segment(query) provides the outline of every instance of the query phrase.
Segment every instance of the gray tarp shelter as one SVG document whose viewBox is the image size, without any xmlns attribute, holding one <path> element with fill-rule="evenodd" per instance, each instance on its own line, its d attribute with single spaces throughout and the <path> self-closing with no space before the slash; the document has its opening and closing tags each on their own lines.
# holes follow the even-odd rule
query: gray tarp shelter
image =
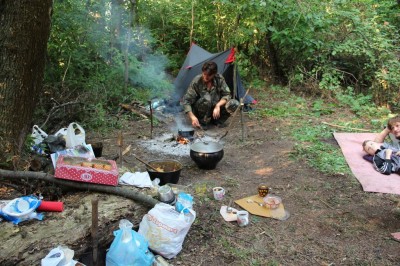
<svg viewBox="0 0 400 266">
<path fill-rule="evenodd" d="M 234 68 L 235 52 L 234 47 L 223 52 L 213 54 L 205 50 L 196 44 L 192 44 L 185 60 L 174 82 L 177 94 L 180 100 L 186 92 L 191 82 L 196 75 L 201 74 L 202 65 L 207 61 L 214 61 L 218 67 L 218 73 L 223 75 L 232 93 L 232 98 L 234 93 Z M 236 100 L 242 98 L 245 94 L 245 90 L 238 71 L 236 71 L 236 81 L 237 91 L 235 96 Z M 244 101 L 245 105 L 257 102 L 250 95 L 246 95 Z"/>
</svg>

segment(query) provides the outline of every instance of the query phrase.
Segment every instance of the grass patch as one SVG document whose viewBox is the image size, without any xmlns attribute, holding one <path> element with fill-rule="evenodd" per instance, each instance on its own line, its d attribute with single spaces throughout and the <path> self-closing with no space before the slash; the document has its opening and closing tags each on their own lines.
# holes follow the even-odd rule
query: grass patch
<svg viewBox="0 0 400 266">
<path fill-rule="evenodd" d="M 260 265 L 261 262 L 252 258 L 253 256 L 253 250 L 245 248 L 239 248 L 232 246 L 231 241 L 225 238 L 223 238 L 219 241 L 224 250 L 228 252 L 237 259 L 237 262 L 241 260 L 244 261 L 252 261 L 252 265 Z"/>
<path fill-rule="evenodd" d="M 315 141 L 307 145 L 301 144 L 295 144 L 294 151 L 291 155 L 292 158 L 297 159 L 302 159 L 306 160 L 308 164 L 319 171 L 331 174 L 350 174 L 351 172 L 339 148 L 322 142 Z"/>
<path fill-rule="evenodd" d="M 290 92 L 287 88 L 278 86 L 273 86 L 264 91 L 260 91 L 261 99 L 265 99 L 256 111 L 252 113 L 253 118 L 264 117 L 272 117 L 284 120 L 292 118 L 294 119 L 288 128 L 279 133 L 284 135 L 283 131 L 289 132 L 290 136 L 296 141 L 291 156 L 294 160 L 305 160 L 311 167 L 325 173 L 332 174 L 352 174 L 339 147 L 333 137 L 333 132 L 338 129 L 321 123 L 321 117 L 329 118 L 330 123 L 350 128 L 346 131 L 353 132 L 352 128 L 364 128 L 367 124 L 367 128 L 373 127 L 378 132 L 382 125 L 383 121 L 387 121 L 387 112 L 368 103 L 368 111 L 364 117 L 360 118 L 358 110 L 366 110 L 360 108 L 354 111 L 354 116 L 350 117 L 342 114 L 344 112 L 338 112 L 338 108 L 346 106 L 350 102 L 357 102 L 357 106 L 361 106 L 365 104 L 365 98 L 361 97 L 355 97 L 349 94 L 344 97 L 338 97 L 338 102 L 327 102 L 322 99 L 307 99 L 297 96 Z M 376 118 L 370 115 L 375 113 L 370 110 L 375 110 Z"/>
</svg>

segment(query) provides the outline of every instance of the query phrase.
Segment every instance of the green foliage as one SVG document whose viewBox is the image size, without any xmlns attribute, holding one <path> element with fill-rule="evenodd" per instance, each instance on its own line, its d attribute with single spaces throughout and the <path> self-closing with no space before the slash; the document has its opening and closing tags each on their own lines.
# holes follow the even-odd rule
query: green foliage
<svg viewBox="0 0 400 266">
<path fill-rule="evenodd" d="M 289 91 L 287 87 L 277 86 L 271 86 L 266 89 L 258 91 L 257 95 L 260 102 L 254 112 L 250 113 L 250 115 L 254 116 L 269 117 L 267 116 L 282 117 L 300 117 L 307 113 L 308 109 L 307 103 L 306 99 L 297 96 Z M 272 104 L 270 100 L 268 105 L 265 105 L 263 101 L 267 99 L 274 99 Z M 258 80 L 257 82 L 253 84 L 258 84 Z"/>
<path fill-rule="evenodd" d="M 320 171 L 332 174 L 343 173 L 350 174 L 349 170 L 341 151 L 336 144 L 332 135 L 335 129 L 327 125 L 314 123 L 315 117 L 326 116 L 333 114 L 337 116 L 338 121 L 332 123 L 348 128 L 349 132 L 353 128 L 374 127 L 378 132 L 387 121 L 391 112 L 386 108 L 380 108 L 370 102 L 371 96 L 356 95 L 351 88 L 335 97 L 340 100 L 336 105 L 322 99 L 302 98 L 295 95 L 286 87 L 278 86 L 271 86 L 266 90 L 257 92 L 261 101 L 257 109 L 249 115 L 256 117 L 261 116 L 273 117 L 277 119 L 291 118 L 296 121 L 290 120 L 290 135 L 296 141 L 291 157 L 296 160 L 301 159 Z M 342 119 L 338 115 L 340 109 L 350 109 L 363 119 L 353 121 L 349 121 L 347 113 Z"/>
<path fill-rule="evenodd" d="M 337 91 L 336 96 L 341 106 L 345 106 L 350 108 L 353 112 L 361 117 L 386 116 L 390 114 L 390 110 L 384 107 L 379 108 L 375 105 L 371 103 L 372 95 L 364 95 L 360 94 L 356 95 L 351 87 L 349 87 L 344 91 Z"/>
<path fill-rule="evenodd" d="M 322 1 L 291 1 L 287 0 L 237 1 L 218 0 L 211 2 L 203 0 L 174 2 L 154 0 L 136 1 L 134 8 L 130 1 L 90 1 L 67 0 L 54 2 L 51 37 L 48 46 L 48 62 L 46 72 L 45 91 L 36 114 L 43 119 L 56 103 L 77 102 L 84 103 L 64 108 L 63 113 L 70 120 L 83 120 L 89 117 L 96 121 L 86 121 L 91 125 L 101 127 L 112 124 L 105 116 L 116 114 L 120 103 L 128 103 L 135 99 L 144 102 L 155 97 L 165 98 L 174 90 L 170 80 L 176 76 L 190 46 L 190 42 L 195 42 L 209 51 L 216 52 L 236 46 L 236 61 L 242 77 L 254 88 L 273 75 L 280 75 L 279 81 L 289 80 L 291 92 L 302 91 L 314 96 L 322 96 L 322 100 L 313 101 L 311 105 L 285 100 L 281 106 L 262 107 L 257 111 L 259 115 L 288 116 L 288 111 L 296 115 L 310 107 L 313 117 L 330 114 L 335 106 L 325 100 L 336 96 L 340 105 L 351 105 L 354 112 L 360 116 L 371 115 L 376 109 L 370 106 L 370 100 L 381 106 L 388 106 L 392 110 L 400 110 L 398 89 L 400 85 L 399 40 L 398 31 L 400 23 L 397 6 L 391 1 L 364 0 L 356 2 L 348 0 Z M 125 85 L 126 73 L 130 81 Z M 58 121 L 60 117 L 55 117 L 51 122 Z M 171 77 L 167 76 L 166 70 L 170 72 Z M 264 95 L 269 98 L 277 95 Z"/>
<path fill-rule="evenodd" d="M 321 99 L 317 99 L 319 100 L 314 101 L 312 105 L 312 113 L 316 116 L 327 115 L 333 113 L 334 111 L 335 106 L 332 104 L 325 104 L 323 100 Z"/>
<path fill-rule="evenodd" d="M 330 144 L 323 141 L 325 139 L 332 139 L 332 132 L 326 125 L 319 125 L 305 124 L 298 130 L 293 132 L 293 137 L 299 142 L 295 144 L 293 154 L 291 154 L 292 157 L 298 159 L 302 158 L 308 162 L 311 166 L 320 171 L 332 174 L 339 173 L 350 173 L 345 160 L 341 153 L 340 149 Z"/>
<path fill-rule="evenodd" d="M 84 2 L 76 0 L 55 1 L 51 35 L 48 46 L 48 62 L 45 75 L 46 92 L 42 97 L 37 114 L 38 119 L 47 115 L 49 109 L 68 102 L 75 103 L 64 108 L 64 112 L 58 112 L 59 116 L 53 116 L 49 123 L 54 127 L 58 126 L 55 121 L 60 122 L 63 114 L 64 124 L 68 124 L 72 120 L 79 121 L 89 127 L 99 128 L 104 127 L 120 127 L 114 118 L 110 118 L 118 112 L 120 103 L 129 103 L 134 100 L 145 102 L 155 97 L 167 97 L 173 90 L 173 86 L 164 69 L 168 66 L 168 59 L 162 54 L 152 49 L 157 42 L 145 28 L 131 28 L 128 5 L 117 6 L 116 2 L 111 6 L 109 1 L 89 2 Z"/>
<path fill-rule="evenodd" d="M 290 32 L 290 37 L 285 38 L 285 42 L 281 42 L 286 35 L 287 28 L 275 31 L 274 38 L 285 52 L 281 54 L 284 60 L 288 56 L 288 63 L 283 64 L 297 66 L 292 74 L 292 83 L 300 85 L 305 82 L 313 82 L 318 86 L 318 90 L 335 91 L 342 87 L 353 86 L 360 92 L 368 94 L 370 89 L 377 104 L 389 103 L 394 106 L 398 104 L 397 88 L 400 83 L 399 74 L 400 66 L 398 60 L 393 60 L 398 52 L 399 39 L 394 28 L 379 17 L 374 9 L 369 8 L 370 0 L 356 5 L 349 1 L 336 1 L 329 3 L 321 3 L 318 8 L 318 18 L 313 11 L 312 19 L 308 20 L 308 15 L 299 17 L 298 32 Z M 307 35 L 301 27 L 303 21 L 305 27 L 317 30 L 315 34 Z M 307 52 L 301 52 L 293 46 L 300 47 Z M 296 38 L 300 35 L 306 34 L 306 38 Z M 314 47 L 309 50 L 305 47 Z M 298 41 L 293 43 L 293 39 Z"/>
</svg>

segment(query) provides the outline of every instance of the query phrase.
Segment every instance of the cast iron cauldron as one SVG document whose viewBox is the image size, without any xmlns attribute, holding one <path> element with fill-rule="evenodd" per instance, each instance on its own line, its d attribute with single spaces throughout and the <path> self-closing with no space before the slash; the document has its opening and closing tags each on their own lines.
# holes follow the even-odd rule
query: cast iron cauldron
<svg viewBox="0 0 400 266">
<path fill-rule="evenodd" d="M 212 142 L 198 142 L 191 145 L 190 156 L 195 163 L 196 163 L 199 168 L 204 169 L 209 169 L 207 170 L 215 169 L 217 165 L 223 157 L 224 153 L 222 145 L 217 142 L 210 141 Z"/>
<path fill-rule="evenodd" d="M 148 167 L 147 166 L 147 171 L 149 174 L 151 180 L 155 180 L 154 179 L 159 177 L 160 181 L 159 185 L 162 186 L 168 183 L 177 184 L 179 180 L 180 174 L 182 169 L 182 165 L 179 161 L 170 159 L 165 159 L 167 160 L 153 160 L 148 162 L 148 164 L 157 169 L 159 168 L 163 170 L 163 172 L 157 172 L 152 169 Z"/>
</svg>

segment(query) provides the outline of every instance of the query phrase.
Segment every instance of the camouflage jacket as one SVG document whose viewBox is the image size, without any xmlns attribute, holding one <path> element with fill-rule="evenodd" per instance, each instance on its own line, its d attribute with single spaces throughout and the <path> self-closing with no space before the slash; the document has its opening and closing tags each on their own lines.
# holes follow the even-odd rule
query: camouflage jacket
<svg viewBox="0 0 400 266">
<path fill-rule="evenodd" d="M 201 98 L 211 98 L 211 106 L 215 106 L 221 99 L 226 99 L 228 102 L 231 98 L 231 93 L 229 88 L 227 85 L 223 76 L 217 73 L 213 79 L 213 85 L 209 91 L 206 85 L 203 81 L 202 74 L 198 74 L 192 81 L 185 95 L 184 95 L 182 103 L 184 108 L 185 113 L 192 111 L 192 106 L 195 102 Z M 204 97 L 208 94 L 211 97 Z"/>
</svg>

